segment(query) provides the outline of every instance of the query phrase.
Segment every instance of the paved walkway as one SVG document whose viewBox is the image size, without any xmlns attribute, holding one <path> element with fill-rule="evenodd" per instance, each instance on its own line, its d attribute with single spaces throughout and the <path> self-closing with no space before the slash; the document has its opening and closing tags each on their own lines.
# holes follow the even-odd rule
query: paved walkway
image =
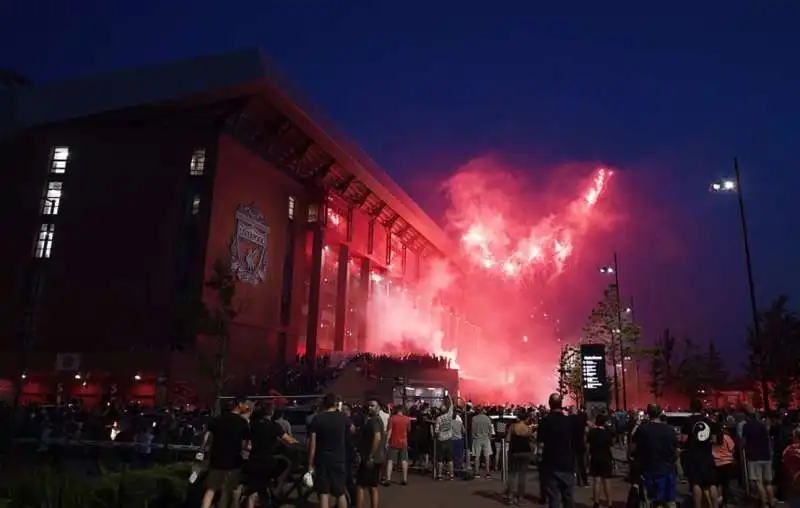
<svg viewBox="0 0 800 508">
<path fill-rule="evenodd" d="M 393 485 L 389 487 L 381 488 L 381 507 L 386 508 L 474 508 L 504 505 L 504 488 L 499 479 L 478 479 L 470 481 L 457 480 L 436 482 L 429 477 L 410 476 L 408 486 Z M 612 484 L 612 500 L 616 506 L 624 505 L 628 490 L 628 484 L 619 479 L 613 479 Z M 527 483 L 528 500 L 527 505 L 533 507 L 537 506 L 537 497 L 539 492 L 538 475 L 535 470 L 530 472 Z M 576 507 L 591 507 L 591 488 L 575 488 Z"/>
</svg>

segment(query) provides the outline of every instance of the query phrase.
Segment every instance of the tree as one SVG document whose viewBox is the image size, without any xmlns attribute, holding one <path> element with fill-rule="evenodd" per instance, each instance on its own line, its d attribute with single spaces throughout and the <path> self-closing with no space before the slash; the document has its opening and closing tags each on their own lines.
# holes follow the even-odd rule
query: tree
<svg viewBox="0 0 800 508">
<path fill-rule="evenodd" d="M 659 346 L 649 348 L 644 348 L 640 350 L 640 354 L 644 356 L 648 360 L 649 366 L 649 375 L 647 385 L 650 393 L 657 403 L 659 398 L 663 396 L 667 371 L 663 351 Z"/>
<path fill-rule="evenodd" d="M 696 398 L 703 385 L 702 378 L 703 361 L 696 345 L 691 339 L 684 339 L 683 346 L 680 359 L 677 366 L 677 374 L 675 386 L 679 393 L 692 399 Z"/>
<path fill-rule="evenodd" d="M 727 379 L 727 372 L 720 352 L 713 341 L 708 344 L 707 348 L 701 349 L 696 343 L 689 339 L 685 339 L 681 358 L 677 367 L 677 375 L 675 385 L 680 393 L 690 398 L 695 398 L 702 394 L 712 391 L 721 387 Z"/>
<path fill-rule="evenodd" d="M 213 293 L 213 302 L 211 306 L 204 300 L 200 305 L 200 318 L 198 322 L 198 332 L 209 339 L 209 347 L 199 352 L 201 369 L 210 376 L 213 382 L 215 401 L 215 410 L 218 415 L 220 411 L 220 398 L 223 394 L 226 386 L 232 378 L 228 372 L 228 360 L 230 345 L 230 326 L 238 313 L 235 308 L 236 286 L 235 278 L 228 264 L 218 258 L 213 265 L 211 274 L 205 284 Z"/>
<path fill-rule="evenodd" d="M 706 384 L 708 389 L 716 389 L 721 387 L 728 378 L 728 373 L 720 351 L 716 346 L 715 341 L 710 341 L 703 362 L 703 372 Z"/>
<path fill-rule="evenodd" d="M 791 395 L 800 380 L 800 371 L 797 360 L 800 356 L 800 320 L 796 314 L 788 308 L 788 297 L 780 294 L 767 309 L 759 313 L 760 334 L 761 344 L 757 343 L 752 328 L 748 332 L 746 344 L 748 353 L 747 370 L 753 381 L 764 380 L 772 387 L 772 395 L 782 406 L 790 403 Z"/>
<path fill-rule="evenodd" d="M 570 396 L 577 404 L 581 404 L 582 388 L 582 378 L 580 352 L 579 348 L 571 346 L 564 346 L 561 351 L 559 363 L 559 392 L 562 396 Z"/>
<path fill-rule="evenodd" d="M 663 360 L 664 376 L 664 382 L 667 386 L 673 381 L 675 370 L 674 359 L 675 361 L 675 346 L 676 340 L 669 328 L 666 328 L 661 337 L 657 342 L 657 346 L 662 362 Z"/>
<path fill-rule="evenodd" d="M 625 377 L 624 371 L 617 368 L 617 363 L 637 353 L 637 348 L 642 329 L 631 318 L 630 309 L 622 305 L 617 286 L 612 283 L 604 292 L 603 298 L 592 311 L 584 328 L 584 335 L 587 342 L 594 343 L 601 343 L 605 345 L 611 367 L 608 371 L 612 373 L 614 397 L 616 407 L 622 407 L 619 396 Z"/>
</svg>

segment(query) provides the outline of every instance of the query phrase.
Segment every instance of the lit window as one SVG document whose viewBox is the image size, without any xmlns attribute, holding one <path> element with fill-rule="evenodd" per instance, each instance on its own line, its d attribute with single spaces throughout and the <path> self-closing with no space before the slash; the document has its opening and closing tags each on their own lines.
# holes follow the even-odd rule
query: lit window
<svg viewBox="0 0 800 508">
<path fill-rule="evenodd" d="M 288 218 L 293 221 L 295 214 L 295 210 L 296 206 L 295 197 L 291 196 L 289 196 L 288 203 Z"/>
<path fill-rule="evenodd" d="M 316 204 L 310 204 L 308 207 L 308 223 L 316 223 L 319 219 L 319 206 Z"/>
<path fill-rule="evenodd" d="M 42 209 L 41 211 L 42 215 L 58 215 L 59 211 L 60 201 L 62 194 L 62 190 L 63 182 L 48 182 L 42 201 Z"/>
<path fill-rule="evenodd" d="M 62 174 L 66 173 L 67 165 L 69 157 L 70 151 L 68 147 L 55 147 L 52 152 L 51 161 L 50 172 L 56 174 Z"/>
<path fill-rule="evenodd" d="M 42 224 L 39 233 L 37 240 L 35 252 L 35 257 L 41 259 L 46 258 L 50 258 L 54 239 L 54 232 L 55 224 Z"/>
<path fill-rule="evenodd" d="M 199 214 L 200 210 L 200 195 L 195 195 L 192 202 L 191 211 L 192 215 L 196 215 Z"/>
<path fill-rule="evenodd" d="M 190 176 L 202 176 L 204 173 L 206 158 L 206 153 L 205 149 L 198 149 L 193 152 L 190 165 Z"/>
</svg>

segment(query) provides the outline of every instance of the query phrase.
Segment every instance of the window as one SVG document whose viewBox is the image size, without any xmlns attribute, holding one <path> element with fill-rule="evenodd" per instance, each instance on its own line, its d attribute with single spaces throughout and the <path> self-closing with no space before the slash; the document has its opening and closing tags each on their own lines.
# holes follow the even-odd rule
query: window
<svg viewBox="0 0 800 508">
<path fill-rule="evenodd" d="M 50 258 L 54 239 L 54 232 L 55 224 L 46 224 L 41 225 L 36 245 L 35 253 L 35 257 L 41 259 Z"/>
<path fill-rule="evenodd" d="M 200 211 L 200 206 L 201 200 L 200 195 L 194 195 L 192 202 L 191 209 L 191 214 L 194 215 L 198 215 Z"/>
<path fill-rule="evenodd" d="M 310 204 L 308 208 L 308 223 L 316 223 L 319 219 L 319 205 L 315 204 Z"/>
<path fill-rule="evenodd" d="M 47 187 L 45 190 L 42 202 L 42 207 L 41 211 L 42 215 L 58 215 L 59 211 L 60 201 L 62 194 L 62 190 L 63 182 L 54 182 L 52 181 L 47 183 Z"/>
<path fill-rule="evenodd" d="M 55 147 L 52 152 L 50 170 L 51 173 L 56 174 L 62 174 L 66 173 L 67 165 L 69 157 L 70 151 L 68 147 Z"/>
<path fill-rule="evenodd" d="M 295 215 L 296 202 L 294 196 L 289 196 L 288 201 L 288 216 L 289 220 L 293 220 Z"/>
<path fill-rule="evenodd" d="M 196 149 L 192 155 L 190 166 L 190 176 L 200 176 L 204 175 L 205 166 L 206 158 L 206 153 L 205 149 Z"/>
</svg>

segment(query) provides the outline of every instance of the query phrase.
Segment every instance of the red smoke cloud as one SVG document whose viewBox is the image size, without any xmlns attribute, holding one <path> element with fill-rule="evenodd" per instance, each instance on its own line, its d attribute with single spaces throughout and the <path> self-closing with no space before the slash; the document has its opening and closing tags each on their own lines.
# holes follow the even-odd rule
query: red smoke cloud
<svg viewBox="0 0 800 508">
<path fill-rule="evenodd" d="M 371 348 L 380 351 L 423 350 L 451 358 L 460 368 L 465 394 L 480 399 L 541 402 L 556 386 L 556 370 L 559 348 L 559 320 L 547 309 L 559 307 L 562 301 L 553 302 L 549 295 L 557 293 L 559 282 L 568 277 L 576 259 L 598 227 L 608 227 L 608 209 L 602 198 L 615 173 L 606 167 L 590 168 L 571 178 L 570 195 L 555 195 L 542 189 L 529 189 L 525 179 L 495 159 L 481 158 L 472 161 L 455 172 L 444 184 L 446 229 L 455 240 L 458 250 L 455 264 L 443 261 L 432 263 L 415 288 L 393 289 L 389 280 L 373 280 L 380 288 L 369 304 Z M 446 325 L 451 306 L 468 318 L 456 320 L 456 325 Z"/>
</svg>

